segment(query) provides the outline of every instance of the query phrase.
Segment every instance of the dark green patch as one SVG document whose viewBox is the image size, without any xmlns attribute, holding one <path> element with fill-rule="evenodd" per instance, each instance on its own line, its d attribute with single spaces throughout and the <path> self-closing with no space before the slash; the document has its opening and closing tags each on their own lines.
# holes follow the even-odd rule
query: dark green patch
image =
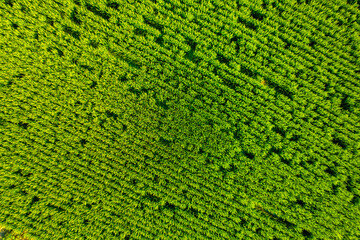
<svg viewBox="0 0 360 240">
<path fill-rule="evenodd" d="M 109 20 L 111 16 L 110 14 L 100 9 L 96 6 L 94 6 L 88 3 L 85 3 L 85 7 L 90 11 L 96 15 L 106 20 Z"/>
<path fill-rule="evenodd" d="M 81 36 L 80 32 L 72 29 L 72 28 L 68 26 L 64 26 L 63 28 L 64 32 L 70 35 L 74 38 L 78 40 L 80 40 L 80 36 Z"/>
</svg>

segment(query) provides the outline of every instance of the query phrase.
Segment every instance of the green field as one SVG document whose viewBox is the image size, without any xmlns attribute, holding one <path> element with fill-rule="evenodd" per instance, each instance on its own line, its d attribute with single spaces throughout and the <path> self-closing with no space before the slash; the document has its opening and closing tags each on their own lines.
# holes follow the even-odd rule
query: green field
<svg viewBox="0 0 360 240">
<path fill-rule="evenodd" d="M 216 239 L 326 239 L 360 240 L 360 0 L 98 0 L 0 0 L 0 225 L 35 240 L 80 239 Z"/>
</svg>

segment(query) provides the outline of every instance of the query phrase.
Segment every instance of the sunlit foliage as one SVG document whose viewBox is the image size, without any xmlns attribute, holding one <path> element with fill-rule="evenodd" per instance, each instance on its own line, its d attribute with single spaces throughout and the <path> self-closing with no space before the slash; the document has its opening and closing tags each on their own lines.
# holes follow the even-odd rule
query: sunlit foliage
<svg viewBox="0 0 360 240">
<path fill-rule="evenodd" d="M 151 0 L 1 0 L 0 8 L 0 223 L 7 228 L 25 232 L 32 239 L 315 239 L 360 239 L 360 134 L 360 42 L 359 1 L 333 0 L 326 1 L 316 0 Z"/>
</svg>

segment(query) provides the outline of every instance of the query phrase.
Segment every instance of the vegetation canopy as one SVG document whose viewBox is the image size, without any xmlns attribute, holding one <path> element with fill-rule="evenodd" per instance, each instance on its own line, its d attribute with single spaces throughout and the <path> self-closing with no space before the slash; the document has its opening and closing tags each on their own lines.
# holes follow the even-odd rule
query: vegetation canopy
<svg viewBox="0 0 360 240">
<path fill-rule="evenodd" d="M 360 239 L 360 9 L 359 0 L 141 0 L 0 0 L 0 225 L 30 239 L 309 239 Z"/>
</svg>

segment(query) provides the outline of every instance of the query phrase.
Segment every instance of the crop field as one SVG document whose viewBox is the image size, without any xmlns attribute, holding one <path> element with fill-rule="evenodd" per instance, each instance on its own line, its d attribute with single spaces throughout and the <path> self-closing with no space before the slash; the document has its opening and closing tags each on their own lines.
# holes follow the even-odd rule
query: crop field
<svg viewBox="0 0 360 240">
<path fill-rule="evenodd" d="M 360 0 L 0 0 L 0 226 L 31 240 L 84 239 L 171 239 L 277 239 L 323 239 L 356 240 L 360 238 Z"/>
</svg>

